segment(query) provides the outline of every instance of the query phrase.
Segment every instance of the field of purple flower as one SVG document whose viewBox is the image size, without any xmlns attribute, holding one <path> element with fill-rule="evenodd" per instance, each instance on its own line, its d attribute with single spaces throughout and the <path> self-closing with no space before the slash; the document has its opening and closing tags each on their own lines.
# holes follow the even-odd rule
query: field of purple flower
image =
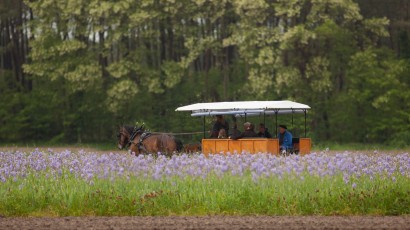
<svg viewBox="0 0 410 230">
<path fill-rule="evenodd" d="M 367 214 L 386 215 L 410 214 L 410 157 L 409 153 L 393 154 L 382 153 L 366 154 L 343 152 L 335 154 L 317 153 L 301 156 L 280 157 L 267 154 L 243 154 L 211 155 L 207 157 L 201 154 L 188 155 L 182 154 L 169 157 L 160 154 L 156 156 L 149 155 L 136 157 L 117 153 L 104 154 L 82 151 L 56 151 L 50 149 L 46 151 L 35 150 L 30 152 L 8 151 L 0 152 L 0 215 L 9 216 L 54 216 L 115 215 L 200 215 L 217 214 L 240 215 L 363 215 Z"/>
</svg>

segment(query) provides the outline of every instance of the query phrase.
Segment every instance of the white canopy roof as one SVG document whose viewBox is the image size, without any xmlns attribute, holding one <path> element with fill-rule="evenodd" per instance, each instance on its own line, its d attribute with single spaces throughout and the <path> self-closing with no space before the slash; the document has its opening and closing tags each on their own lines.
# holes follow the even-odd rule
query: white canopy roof
<svg viewBox="0 0 410 230">
<path fill-rule="evenodd" d="M 202 103 L 198 103 L 180 107 L 175 110 L 178 111 L 191 111 L 193 116 L 220 115 L 232 114 L 233 115 L 251 115 L 283 113 L 302 113 L 306 111 L 311 108 L 307 105 L 291 101 L 237 101 L 235 102 L 222 102 Z"/>
</svg>

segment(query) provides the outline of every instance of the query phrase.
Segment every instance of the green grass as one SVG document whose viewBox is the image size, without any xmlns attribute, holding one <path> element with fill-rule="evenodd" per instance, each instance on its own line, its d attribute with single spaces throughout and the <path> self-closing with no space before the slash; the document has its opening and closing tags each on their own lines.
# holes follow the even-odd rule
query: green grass
<svg viewBox="0 0 410 230">
<path fill-rule="evenodd" d="M 317 143 L 312 143 L 312 151 L 322 151 L 328 149 L 332 151 L 386 151 L 410 151 L 410 146 L 407 147 L 397 148 L 397 146 L 392 146 L 380 144 L 376 144 L 354 143 L 347 143 L 327 142 L 321 142 Z"/>
<path fill-rule="evenodd" d="M 177 178 L 166 181 L 159 181 L 137 178 L 109 180 L 95 179 L 92 185 L 81 179 L 77 179 L 67 174 L 67 177 L 52 178 L 45 175 L 39 177 L 29 176 L 22 180 L 10 180 L 2 184 L 0 188 L 0 215 L 9 216 L 120 216 L 128 215 L 148 216 L 165 215 L 338 215 L 393 215 L 410 214 L 410 184 L 407 178 L 398 175 L 395 182 L 380 178 L 372 180 L 364 178 L 358 178 L 351 181 L 357 184 L 355 188 L 350 184 L 346 185 L 343 181 L 342 176 L 321 178 L 305 175 L 304 180 L 297 178 L 263 178 L 255 183 L 249 174 L 242 177 L 226 176 L 220 178 L 213 176 L 203 179 L 181 179 Z"/>
</svg>

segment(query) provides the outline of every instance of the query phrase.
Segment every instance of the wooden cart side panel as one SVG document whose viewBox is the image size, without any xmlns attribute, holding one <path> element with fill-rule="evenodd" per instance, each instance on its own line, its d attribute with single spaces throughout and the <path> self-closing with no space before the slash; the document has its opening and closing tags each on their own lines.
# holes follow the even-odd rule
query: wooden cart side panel
<svg viewBox="0 0 410 230">
<path fill-rule="evenodd" d="M 217 152 L 216 151 L 215 143 L 216 143 L 215 139 L 202 139 L 202 153 L 206 155 L 213 153 Z"/>
<path fill-rule="evenodd" d="M 267 152 L 277 155 L 279 154 L 279 140 L 277 139 L 269 139 L 268 142 L 269 142 L 267 146 Z"/>
<path fill-rule="evenodd" d="M 268 143 L 267 139 L 257 139 L 253 140 L 253 145 L 254 153 L 266 153 L 267 151 Z"/>
<path fill-rule="evenodd" d="M 242 142 L 241 143 L 241 144 L 242 151 L 240 152 L 255 153 L 254 146 L 254 140 L 252 139 L 242 139 L 238 141 Z"/>
<path fill-rule="evenodd" d="M 299 153 L 302 154 L 309 154 L 311 151 L 311 139 L 309 138 L 300 138 L 299 141 Z"/>
<path fill-rule="evenodd" d="M 229 152 L 232 154 L 237 153 L 239 154 L 243 152 L 256 153 L 260 153 L 258 152 L 264 153 L 279 154 L 279 139 L 241 139 L 237 140 L 225 139 L 202 139 L 202 152 L 206 155 L 214 153 L 225 153 Z"/>
<path fill-rule="evenodd" d="M 229 152 L 233 154 L 241 154 L 242 152 L 241 141 L 237 140 L 229 140 Z"/>
<path fill-rule="evenodd" d="M 218 153 L 225 153 L 229 152 L 229 139 L 218 139 L 220 140 L 215 140 L 215 151 L 213 152 Z"/>
</svg>

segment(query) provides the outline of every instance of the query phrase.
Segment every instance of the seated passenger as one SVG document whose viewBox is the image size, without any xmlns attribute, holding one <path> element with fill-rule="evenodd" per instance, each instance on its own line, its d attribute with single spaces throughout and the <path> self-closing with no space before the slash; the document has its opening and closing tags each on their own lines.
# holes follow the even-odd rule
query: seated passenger
<svg viewBox="0 0 410 230">
<path fill-rule="evenodd" d="M 225 129 L 220 129 L 218 135 L 218 139 L 222 139 L 227 138 L 226 131 Z"/>
<path fill-rule="evenodd" d="M 236 137 L 240 135 L 241 133 L 237 128 L 236 122 L 232 128 L 232 132 L 229 136 L 230 140 L 231 139 L 234 137 Z"/>
<path fill-rule="evenodd" d="M 259 128 L 258 137 L 267 138 L 272 138 L 271 134 L 269 133 L 267 128 L 265 127 L 264 123 L 260 123 Z"/>
<path fill-rule="evenodd" d="M 232 139 L 236 140 L 237 139 L 249 137 L 258 137 L 257 133 L 253 131 L 254 127 L 250 122 L 246 122 L 245 124 L 244 122 L 244 132 L 243 132 L 238 136 L 232 136 Z"/>
<path fill-rule="evenodd" d="M 286 151 L 289 149 L 293 148 L 292 138 L 292 134 L 287 130 L 287 126 L 285 125 L 279 125 L 280 130 L 278 135 L 280 148 L 281 151 Z"/>
<path fill-rule="evenodd" d="M 216 121 L 213 126 L 210 137 L 213 138 L 217 138 L 220 130 L 223 129 L 225 129 L 225 132 L 228 133 L 229 133 L 229 125 L 227 121 L 226 121 L 222 115 L 216 115 Z"/>
</svg>

